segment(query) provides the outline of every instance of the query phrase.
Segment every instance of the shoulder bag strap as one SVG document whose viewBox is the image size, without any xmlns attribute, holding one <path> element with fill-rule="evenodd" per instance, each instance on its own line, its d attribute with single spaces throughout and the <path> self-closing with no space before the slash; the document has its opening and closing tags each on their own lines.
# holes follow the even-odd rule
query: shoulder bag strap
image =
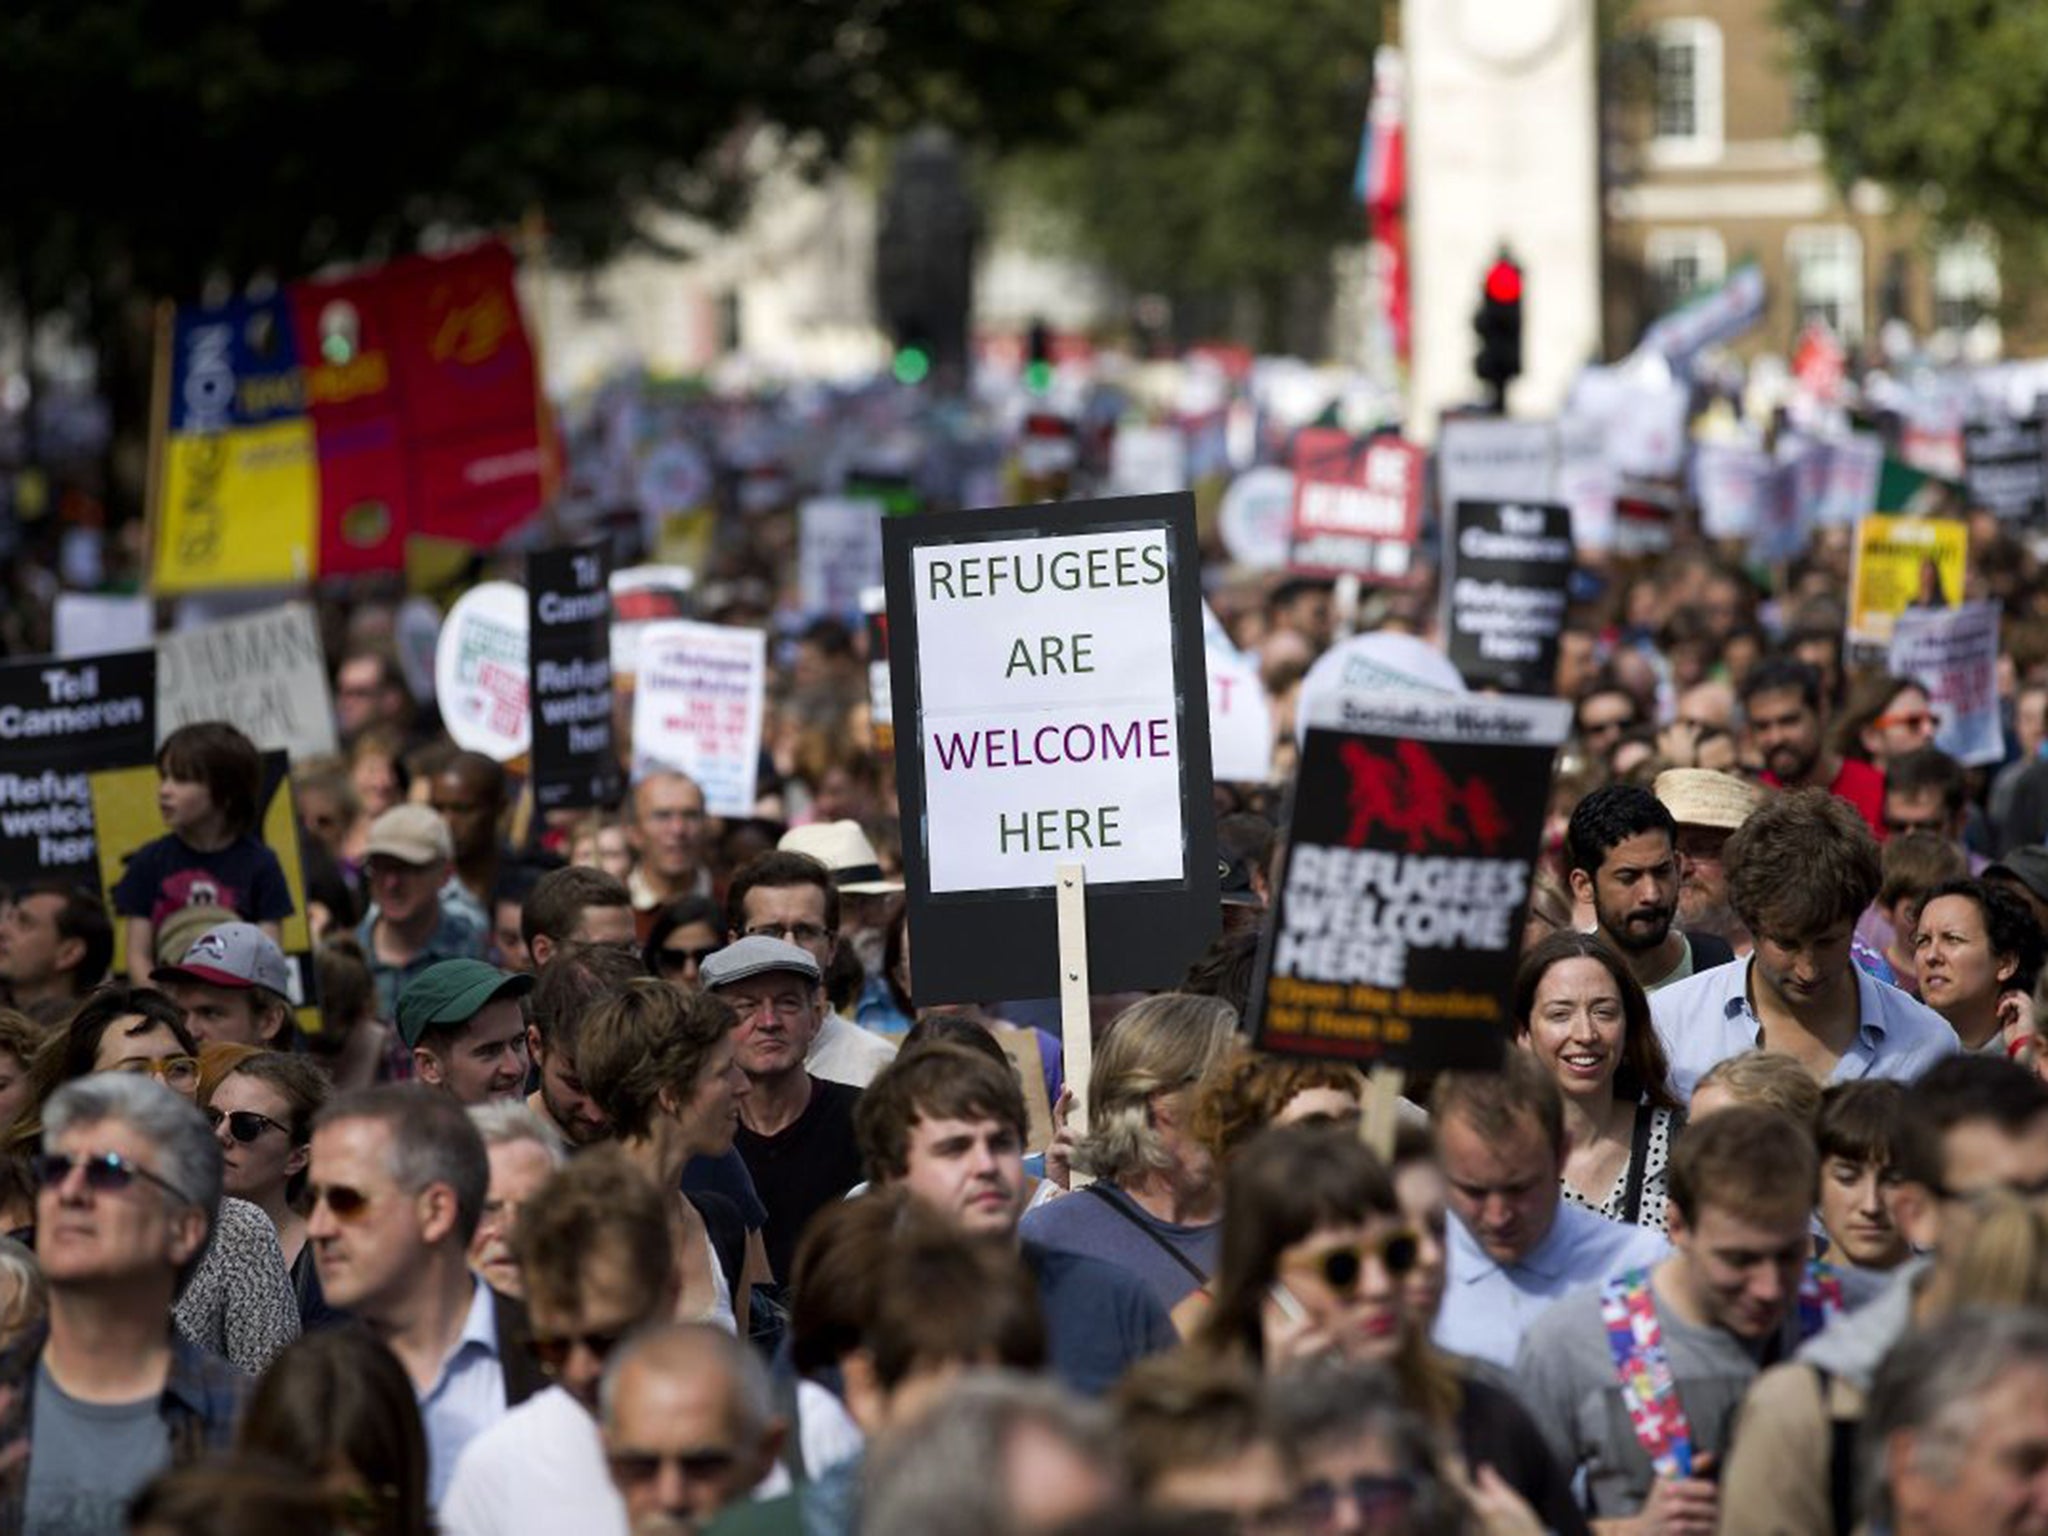
<svg viewBox="0 0 2048 1536">
<path fill-rule="evenodd" d="M 1157 1231 L 1134 1214 L 1097 1182 L 1086 1187 L 1085 1193 L 1094 1196 L 1162 1250 L 1195 1280 L 1198 1286 L 1206 1288 L 1210 1283 L 1210 1277 L 1195 1263 Z"/>
</svg>

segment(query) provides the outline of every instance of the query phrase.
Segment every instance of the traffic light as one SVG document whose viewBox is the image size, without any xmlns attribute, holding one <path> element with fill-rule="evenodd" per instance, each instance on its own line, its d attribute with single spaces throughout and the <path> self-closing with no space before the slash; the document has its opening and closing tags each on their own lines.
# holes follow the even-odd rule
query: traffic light
<svg viewBox="0 0 2048 1536">
<path fill-rule="evenodd" d="M 1484 281 L 1481 302 L 1474 321 L 1479 346 L 1475 367 L 1476 374 L 1490 389 L 1494 410 L 1504 411 L 1507 386 L 1521 373 L 1523 272 L 1518 263 L 1504 250 L 1488 269 Z"/>
</svg>

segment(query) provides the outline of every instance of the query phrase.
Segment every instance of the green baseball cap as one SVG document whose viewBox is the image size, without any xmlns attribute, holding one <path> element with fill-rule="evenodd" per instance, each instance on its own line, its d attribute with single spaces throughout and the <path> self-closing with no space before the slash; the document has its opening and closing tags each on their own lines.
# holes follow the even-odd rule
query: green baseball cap
<svg viewBox="0 0 2048 1536">
<path fill-rule="evenodd" d="M 521 997 L 531 992 L 536 984 L 531 975 L 505 972 L 478 959 L 458 958 L 436 962 L 403 987 L 396 1006 L 396 1025 L 406 1045 L 413 1048 L 430 1027 L 465 1024 L 488 1004 L 500 997 Z"/>
</svg>

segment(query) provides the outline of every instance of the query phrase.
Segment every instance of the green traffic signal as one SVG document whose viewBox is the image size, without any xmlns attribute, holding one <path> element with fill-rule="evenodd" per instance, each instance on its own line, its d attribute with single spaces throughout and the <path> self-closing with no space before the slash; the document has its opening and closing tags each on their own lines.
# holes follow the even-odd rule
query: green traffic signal
<svg viewBox="0 0 2048 1536">
<path fill-rule="evenodd" d="M 903 385 L 916 385 L 926 379 L 931 370 L 931 357 L 924 348 L 912 345 L 899 349 L 894 360 L 893 373 L 896 380 Z"/>
</svg>

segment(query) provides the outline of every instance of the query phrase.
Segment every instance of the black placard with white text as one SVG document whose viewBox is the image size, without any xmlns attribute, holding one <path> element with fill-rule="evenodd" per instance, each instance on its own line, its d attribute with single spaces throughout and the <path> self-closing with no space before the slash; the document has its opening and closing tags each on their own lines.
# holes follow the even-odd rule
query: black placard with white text
<svg viewBox="0 0 2048 1536">
<path fill-rule="evenodd" d="M 601 806 L 616 800 L 619 769 L 613 739 L 613 696 L 610 657 L 609 563 L 600 545 L 532 551 L 527 558 L 532 775 L 535 808 L 540 812 Z"/>
<path fill-rule="evenodd" d="M 1569 509 L 1558 504 L 1459 501 L 1446 523 L 1445 603 L 1448 656 L 1471 688 L 1546 695 L 1552 690 L 1574 556 Z"/>
<path fill-rule="evenodd" d="M 0 881 L 14 883 L 43 878 L 73 879 L 90 889 L 97 885 L 97 859 L 89 771 L 153 763 L 155 756 L 156 657 L 153 649 L 68 661 L 39 658 L 0 664 Z"/>
</svg>

